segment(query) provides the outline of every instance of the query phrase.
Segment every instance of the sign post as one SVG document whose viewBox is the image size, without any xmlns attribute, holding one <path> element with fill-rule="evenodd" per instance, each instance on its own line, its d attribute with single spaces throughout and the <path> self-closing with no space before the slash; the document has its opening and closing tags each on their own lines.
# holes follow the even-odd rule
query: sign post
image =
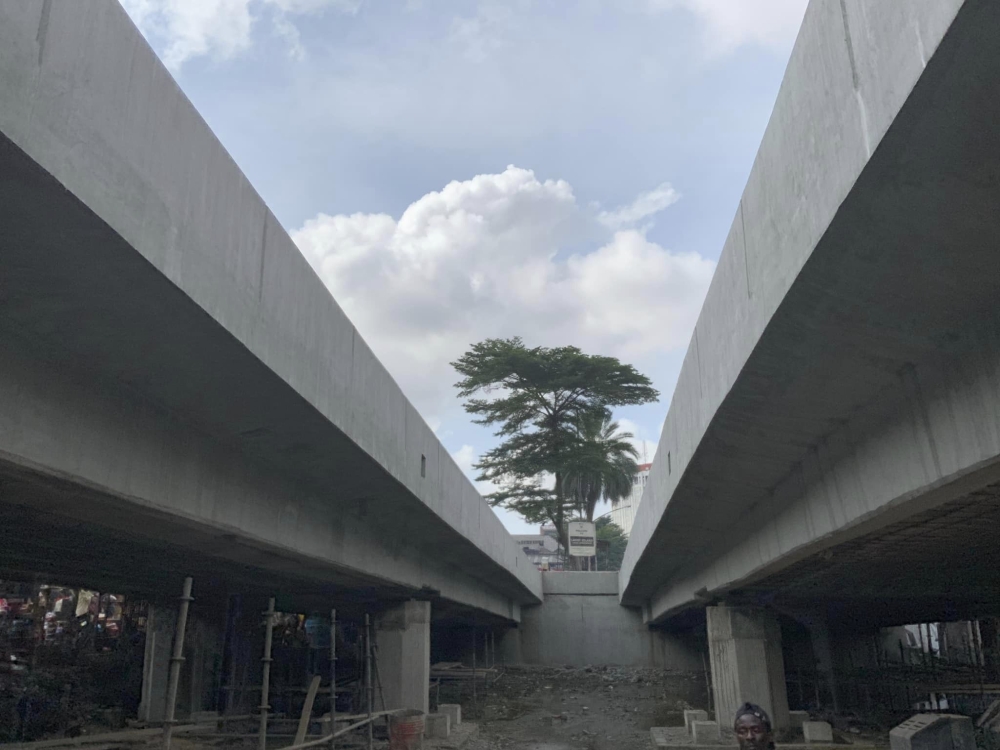
<svg viewBox="0 0 1000 750">
<path fill-rule="evenodd" d="M 568 523 L 569 555 L 576 557 L 592 557 L 596 555 L 596 528 L 594 522 L 582 521 L 573 521 Z"/>
</svg>

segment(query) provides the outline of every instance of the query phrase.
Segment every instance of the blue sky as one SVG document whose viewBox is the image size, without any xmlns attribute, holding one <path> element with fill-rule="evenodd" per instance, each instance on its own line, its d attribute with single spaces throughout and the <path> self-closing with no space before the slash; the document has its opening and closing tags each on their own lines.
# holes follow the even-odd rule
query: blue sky
<svg viewBox="0 0 1000 750">
<path fill-rule="evenodd" d="M 470 424 L 454 395 L 455 373 L 447 366 L 473 342 L 491 336 L 521 335 L 529 344 L 574 344 L 590 352 L 617 355 L 651 376 L 663 395 L 659 404 L 623 410 L 619 415 L 652 456 L 685 348 L 767 122 L 806 0 L 152 0 L 123 0 L 124 6 L 359 329 L 464 469 L 494 442 L 488 431 Z M 500 512 L 510 530 L 529 529 L 518 517 Z"/>
</svg>

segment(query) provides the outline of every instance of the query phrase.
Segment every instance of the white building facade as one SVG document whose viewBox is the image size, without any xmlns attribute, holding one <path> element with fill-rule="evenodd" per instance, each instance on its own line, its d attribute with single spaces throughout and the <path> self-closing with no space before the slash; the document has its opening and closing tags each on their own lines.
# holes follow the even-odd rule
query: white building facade
<svg viewBox="0 0 1000 750">
<path fill-rule="evenodd" d="M 646 485 L 649 475 L 651 463 L 639 464 L 639 470 L 634 478 L 631 494 L 621 500 L 613 501 L 610 515 L 611 521 L 620 527 L 626 535 L 630 534 L 633 525 L 635 514 L 641 500 L 643 491 Z"/>
</svg>

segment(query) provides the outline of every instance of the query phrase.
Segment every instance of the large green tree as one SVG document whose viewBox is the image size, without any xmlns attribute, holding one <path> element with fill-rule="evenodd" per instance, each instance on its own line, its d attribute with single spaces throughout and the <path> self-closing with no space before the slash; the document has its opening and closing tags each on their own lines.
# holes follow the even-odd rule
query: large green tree
<svg viewBox="0 0 1000 750">
<path fill-rule="evenodd" d="M 566 488 L 567 476 L 580 476 L 590 464 L 589 455 L 580 450 L 579 426 L 589 419 L 605 419 L 614 407 L 652 402 L 660 396 L 647 377 L 613 357 L 586 354 L 576 347 L 526 347 L 520 337 L 505 339 L 488 339 L 474 346 L 452 365 L 463 378 L 455 385 L 475 423 L 495 428 L 501 443 L 483 455 L 476 465 L 482 481 L 492 481 L 499 489 L 487 497 L 492 504 L 514 510 L 531 523 L 553 522 L 562 544 L 567 547 L 565 520 L 572 515 L 578 498 Z"/>
<path fill-rule="evenodd" d="M 631 433 L 620 431 L 619 424 L 608 415 L 596 413 L 583 415 L 575 426 L 577 458 L 574 462 L 574 470 L 567 475 L 566 483 L 568 492 L 574 496 L 576 511 L 588 521 L 593 521 L 596 505 L 602 498 L 610 502 L 628 497 L 631 493 L 635 476 L 638 471 L 638 451 L 629 441 L 633 437 Z"/>
</svg>

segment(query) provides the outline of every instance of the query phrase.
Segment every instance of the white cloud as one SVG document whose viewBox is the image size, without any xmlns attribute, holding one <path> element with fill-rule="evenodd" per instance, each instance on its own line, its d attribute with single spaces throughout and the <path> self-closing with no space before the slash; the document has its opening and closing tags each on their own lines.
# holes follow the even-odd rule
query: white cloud
<svg viewBox="0 0 1000 750">
<path fill-rule="evenodd" d="M 715 54 L 725 54 L 744 44 L 755 43 L 769 48 L 786 49 L 794 39 L 801 23 L 808 0 L 647 0 L 648 8 L 654 12 L 678 8 L 686 9 L 700 17 L 706 25 L 705 42 L 709 51 Z"/>
<path fill-rule="evenodd" d="M 610 212 L 601 212 L 598 217 L 599 222 L 612 229 L 635 223 L 662 211 L 679 200 L 680 196 L 669 183 L 664 183 L 652 190 L 641 194 L 629 205 L 620 207 Z"/>
<path fill-rule="evenodd" d="M 601 225 L 578 206 L 570 184 L 560 180 L 539 180 L 531 170 L 508 167 L 503 173 L 481 175 L 428 194 L 411 204 L 398 220 L 384 214 L 319 215 L 291 235 L 379 357 L 426 417 L 435 418 L 458 407 L 452 383 L 458 378 L 449 365 L 472 344 L 487 337 L 521 335 L 530 344 L 577 345 L 587 351 L 634 358 L 669 352 L 686 346 L 715 265 L 697 254 L 669 252 L 633 229 L 603 234 L 601 246 L 591 252 L 569 251 Z"/>
<path fill-rule="evenodd" d="M 452 454 L 452 456 L 458 466 L 465 472 L 470 475 L 474 473 L 473 465 L 478 458 L 476 451 L 471 445 L 464 445 Z"/>
<path fill-rule="evenodd" d="M 267 4 L 271 5 L 284 12 L 296 14 L 308 14 L 321 12 L 328 9 L 351 15 L 357 13 L 363 4 L 365 0 L 262 0 Z"/>
<path fill-rule="evenodd" d="M 479 454 L 472 445 L 463 444 L 459 449 L 451 453 L 453 459 L 458 466 L 468 478 L 475 486 L 480 495 L 485 496 L 497 490 L 497 487 L 492 482 L 482 481 L 478 481 L 479 471 L 474 468 L 474 464 L 479 460 Z"/>
<path fill-rule="evenodd" d="M 300 31 L 283 13 L 274 19 L 274 29 L 275 33 L 284 38 L 288 46 L 288 53 L 291 58 L 295 60 L 301 61 L 306 58 L 306 51 L 301 41 Z"/>
<path fill-rule="evenodd" d="M 276 33 L 288 40 L 291 56 L 301 58 L 304 54 L 297 29 L 288 16 L 318 13 L 330 9 L 351 14 L 357 12 L 364 0 L 121 0 L 124 8 L 145 36 L 163 43 L 163 62 L 171 70 L 179 70 L 187 60 L 206 55 L 222 59 L 230 59 L 249 49 L 252 41 L 252 28 L 261 13 L 269 14 Z"/>
<path fill-rule="evenodd" d="M 630 441 L 637 451 L 639 463 L 651 463 L 658 445 L 659 433 L 653 433 L 632 420 L 625 418 L 618 418 L 617 421 L 621 430 L 634 435 Z"/>
</svg>

